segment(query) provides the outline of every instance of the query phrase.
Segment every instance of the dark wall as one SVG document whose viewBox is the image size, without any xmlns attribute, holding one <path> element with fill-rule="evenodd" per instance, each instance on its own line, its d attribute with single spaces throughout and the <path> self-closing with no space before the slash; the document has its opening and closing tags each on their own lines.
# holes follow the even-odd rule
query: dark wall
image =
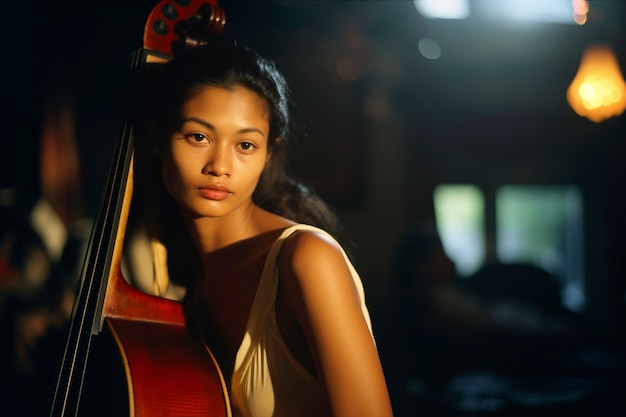
<svg viewBox="0 0 626 417">
<path fill-rule="evenodd" d="M 589 41 L 606 40 L 616 49 L 623 71 L 626 67 L 626 44 L 623 24 L 625 13 L 619 2 L 592 2 L 601 8 L 586 28 L 573 25 L 539 25 L 535 27 L 488 22 L 447 22 L 422 19 L 410 2 L 269 2 L 222 0 L 228 18 L 224 37 L 248 44 L 274 58 L 292 82 L 299 109 L 298 117 L 309 136 L 294 153 L 298 175 L 313 183 L 336 208 L 361 246 L 355 258 L 370 285 L 383 288 L 389 253 L 397 234 L 414 213 L 430 213 L 431 188 L 438 182 L 475 182 L 491 188 L 500 183 L 577 183 L 584 191 L 587 222 L 587 269 L 592 315 L 612 330 L 623 326 L 625 206 L 624 197 L 625 115 L 597 124 L 575 115 L 565 100 L 565 90 L 575 73 L 583 48 Z M 99 209 L 101 192 L 123 116 L 129 53 L 140 46 L 143 23 L 155 2 L 118 0 L 87 7 L 84 2 L 38 0 L 21 9 L 13 5 L 7 31 L 4 67 L 5 98 L 0 149 L 0 188 L 15 187 L 24 201 L 30 202 L 39 194 L 38 149 L 45 105 L 68 93 L 74 98 L 86 216 L 94 216 Z M 355 56 L 365 67 L 363 76 L 349 83 L 337 78 L 336 64 L 342 56 Z M 440 40 L 444 55 L 437 61 L 424 60 L 417 51 L 416 43 L 421 36 Z M 367 112 L 368 100 L 380 91 L 392 112 L 377 118 Z M 385 182 L 385 193 L 403 196 L 383 206 L 378 182 Z M 388 224 L 387 231 L 362 232 L 381 223 Z M 406 159 L 398 163 L 392 149 Z"/>
</svg>

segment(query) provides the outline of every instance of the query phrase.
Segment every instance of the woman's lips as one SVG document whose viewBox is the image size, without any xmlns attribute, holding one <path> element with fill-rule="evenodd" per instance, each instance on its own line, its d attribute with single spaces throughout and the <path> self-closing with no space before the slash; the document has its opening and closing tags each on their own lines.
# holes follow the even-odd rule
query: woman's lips
<svg viewBox="0 0 626 417">
<path fill-rule="evenodd" d="M 210 186 L 205 186 L 198 188 L 198 191 L 202 197 L 212 200 L 216 200 L 220 201 L 225 199 L 229 197 L 232 193 L 229 189 L 223 186 L 213 185 L 208 185 Z"/>
</svg>

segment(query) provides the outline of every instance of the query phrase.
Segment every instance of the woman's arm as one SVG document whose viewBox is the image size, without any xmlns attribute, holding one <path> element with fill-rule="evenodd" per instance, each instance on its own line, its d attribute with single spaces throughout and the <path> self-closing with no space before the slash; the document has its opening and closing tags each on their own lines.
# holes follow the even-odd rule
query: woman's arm
<svg viewBox="0 0 626 417">
<path fill-rule="evenodd" d="M 298 232 L 287 240 L 280 259 L 283 289 L 289 297 L 291 308 L 303 330 L 319 376 L 326 388 L 331 409 L 335 417 L 387 417 L 392 415 L 387 387 L 376 347 L 361 305 L 361 299 L 344 257 L 337 243 L 321 233 L 313 232 Z"/>
</svg>

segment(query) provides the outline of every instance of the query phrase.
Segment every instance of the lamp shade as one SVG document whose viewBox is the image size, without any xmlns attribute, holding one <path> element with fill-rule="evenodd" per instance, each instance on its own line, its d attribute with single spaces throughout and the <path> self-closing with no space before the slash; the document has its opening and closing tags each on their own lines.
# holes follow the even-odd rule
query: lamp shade
<svg viewBox="0 0 626 417">
<path fill-rule="evenodd" d="M 589 46 L 585 50 L 577 73 L 567 91 L 567 99 L 569 104 L 578 115 L 585 117 L 597 123 L 609 118 L 621 115 L 626 108 L 626 83 L 623 77 L 615 53 L 607 46 L 599 44 Z"/>
</svg>

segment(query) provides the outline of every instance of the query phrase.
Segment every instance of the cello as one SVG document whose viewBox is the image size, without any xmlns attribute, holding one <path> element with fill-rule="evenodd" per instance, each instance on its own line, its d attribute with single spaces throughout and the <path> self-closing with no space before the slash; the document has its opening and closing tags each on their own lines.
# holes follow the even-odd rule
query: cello
<svg viewBox="0 0 626 417">
<path fill-rule="evenodd" d="M 124 124 L 116 144 L 101 207 L 91 233 L 72 313 L 68 325 L 66 342 L 51 399 L 50 417 L 114 415 L 135 417 L 186 416 L 230 417 L 231 409 L 223 376 L 209 348 L 188 332 L 181 303 L 142 292 L 128 283 L 123 274 L 122 261 L 124 239 L 133 193 L 134 129 L 132 118 Z M 140 84 L 148 68 L 168 61 L 180 50 L 207 42 L 220 35 L 225 23 L 225 14 L 215 0 L 162 0 L 151 10 L 144 28 L 143 47 L 133 53 L 131 59 L 131 87 Z"/>
</svg>

